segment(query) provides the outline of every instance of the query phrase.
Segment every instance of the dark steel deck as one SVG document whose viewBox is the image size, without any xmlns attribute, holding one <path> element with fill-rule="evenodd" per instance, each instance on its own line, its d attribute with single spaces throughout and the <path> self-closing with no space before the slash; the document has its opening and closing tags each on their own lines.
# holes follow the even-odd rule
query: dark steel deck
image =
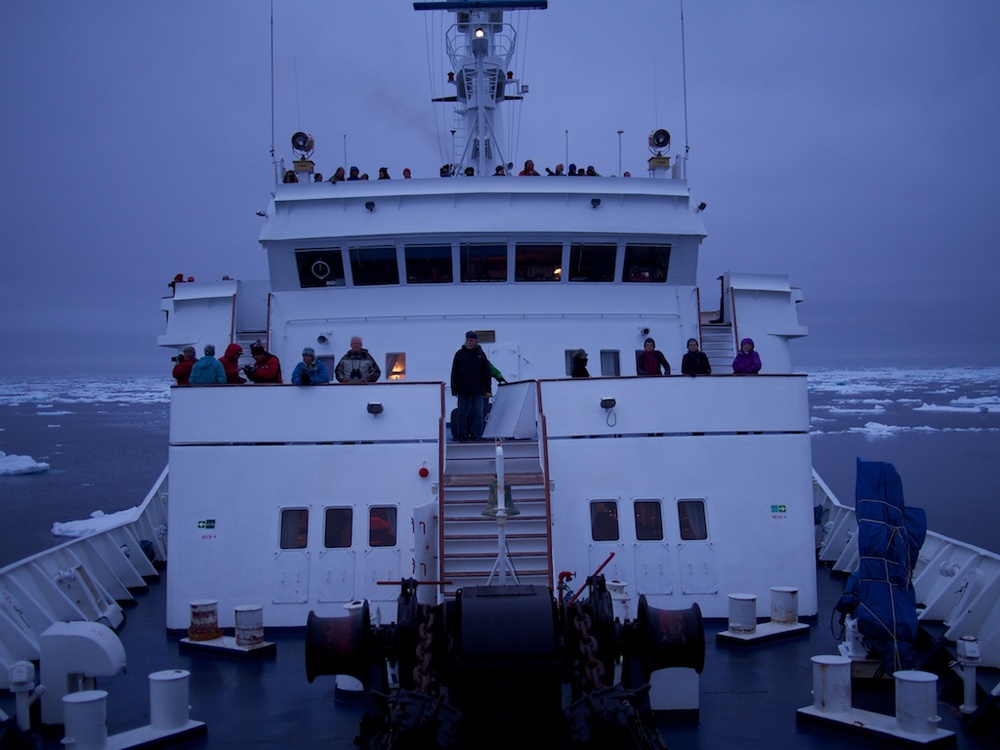
<svg viewBox="0 0 1000 750">
<path fill-rule="evenodd" d="M 306 680 L 304 633 L 264 634 L 277 647 L 273 656 L 237 657 L 194 652 L 180 647 L 179 639 L 168 637 L 163 627 L 165 582 L 161 577 L 128 613 L 120 633 L 128 659 L 127 673 L 98 681 L 98 688 L 107 691 L 109 737 L 149 723 L 149 673 L 178 668 L 190 671 L 190 718 L 207 723 L 207 736 L 187 742 L 186 747 L 223 748 L 327 748 L 341 750 L 352 748 L 362 710 L 361 704 L 336 700 L 333 677 L 320 677 L 311 685 Z M 836 654 L 836 642 L 831 629 L 831 608 L 842 590 L 842 580 L 819 570 L 821 611 L 806 636 L 750 647 L 716 644 L 716 634 L 728 627 L 726 622 L 706 622 L 706 659 L 700 687 L 700 713 L 699 722 L 663 720 L 659 723 L 666 746 L 672 750 L 727 750 L 738 747 L 767 747 L 827 750 L 894 745 L 797 723 L 796 709 L 812 704 L 812 655 Z M 996 748 L 998 738 L 988 736 L 986 725 L 996 733 L 998 721 L 995 713 L 963 733 L 963 718 L 956 707 L 942 700 L 938 705 L 942 728 L 957 732 L 955 746 L 964 749 Z M 876 685 L 853 685 L 854 706 L 889 714 L 895 710 L 891 679 Z M 38 748 L 62 748 L 63 727 L 52 727 L 28 733 Z M 10 693 L 0 694 L 0 707 L 13 717 L 14 707 Z M 938 692 L 949 699 L 956 694 L 954 686 L 941 681 Z M 995 684 L 1000 675 L 992 669 L 984 681 Z M 525 748 L 530 747 L 530 727 L 525 727 Z M 962 701 L 959 685 L 956 703 Z"/>
</svg>

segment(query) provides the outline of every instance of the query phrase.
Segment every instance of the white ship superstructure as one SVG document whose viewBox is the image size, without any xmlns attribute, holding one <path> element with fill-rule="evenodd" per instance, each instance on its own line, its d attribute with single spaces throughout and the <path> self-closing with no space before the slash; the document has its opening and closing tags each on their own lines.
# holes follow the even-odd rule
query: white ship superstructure
<svg viewBox="0 0 1000 750">
<path fill-rule="evenodd" d="M 626 584 L 633 605 L 641 593 L 656 607 L 678 609 L 697 603 L 708 617 L 725 617 L 731 592 L 767 593 L 776 584 L 798 588 L 803 616 L 816 614 L 812 480 L 805 376 L 793 373 L 788 342 L 807 333 L 795 314 L 800 295 L 786 277 L 724 273 L 721 289 L 700 290 L 696 283 L 699 249 L 705 233 L 700 206 L 684 178 L 684 162 L 669 164 L 667 132 L 653 130 L 648 177 L 465 177 L 466 164 L 485 175 L 504 158 L 494 119 L 505 95 L 497 83 L 504 27 L 500 9 L 461 10 L 449 37 L 467 143 L 457 176 L 419 179 L 278 184 L 259 238 L 269 258 L 269 282 L 181 283 L 163 305 L 169 316 L 163 346 L 262 342 L 282 360 L 286 385 L 174 389 L 172 406 L 169 629 L 187 627 L 191 600 L 218 599 L 223 625 L 234 606 L 260 601 L 267 626 L 301 626 L 310 610 L 329 615 L 351 601 L 393 602 L 397 591 L 381 583 L 410 577 L 429 582 L 421 596 L 441 596 L 507 571 L 518 581 L 556 586 L 561 571 L 583 578 L 608 559 L 603 574 Z M 475 330 L 486 355 L 508 382 L 498 387 L 483 442 L 468 445 L 451 440 L 450 366 L 467 330 Z M 286 384 L 304 346 L 313 347 L 332 373 L 352 336 L 360 336 L 384 372 L 380 382 L 355 388 L 337 384 L 305 388 Z M 500 469 L 519 515 L 506 520 L 499 564 L 498 523 L 483 512 Z M 670 377 L 637 377 L 636 353 L 651 336 L 673 367 Z M 765 365 L 758 377 L 732 377 L 730 364 L 741 338 L 752 337 Z M 713 376 L 681 376 L 681 360 L 688 338 L 698 339 L 712 359 Z M 582 348 L 590 355 L 589 379 L 569 378 L 572 353 Z"/>
</svg>

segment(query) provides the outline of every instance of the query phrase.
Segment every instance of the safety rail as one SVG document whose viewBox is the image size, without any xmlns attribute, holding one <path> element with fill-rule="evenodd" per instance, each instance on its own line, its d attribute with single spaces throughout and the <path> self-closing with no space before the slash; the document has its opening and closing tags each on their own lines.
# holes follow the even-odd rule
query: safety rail
<svg viewBox="0 0 1000 750">
<path fill-rule="evenodd" d="M 114 516 L 115 520 L 105 528 L 66 542 L 0 569 L 0 689 L 9 688 L 9 668 L 18 661 L 35 661 L 39 659 L 40 635 L 53 624 L 66 621 L 94 621 L 117 629 L 124 620 L 123 605 L 135 603 L 134 594 L 146 589 L 148 582 L 159 577 L 158 566 L 167 560 L 167 537 L 168 469 L 164 468 L 140 506 Z"/>
</svg>

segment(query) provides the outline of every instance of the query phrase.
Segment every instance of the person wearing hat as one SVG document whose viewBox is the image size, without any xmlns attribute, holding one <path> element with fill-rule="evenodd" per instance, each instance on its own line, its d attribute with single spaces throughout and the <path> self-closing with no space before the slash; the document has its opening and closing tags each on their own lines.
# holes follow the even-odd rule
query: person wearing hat
<svg viewBox="0 0 1000 750">
<path fill-rule="evenodd" d="M 572 356 L 572 362 L 571 377 L 576 378 L 590 378 L 587 368 L 588 358 L 586 351 L 582 349 L 577 349 Z"/>
<path fill-rule="evenodd" d="M 240 369 L 239 360 L 243 352 L 242 346 L 234 342 L 228 345 L 223 357 L 218 357 L 226 376 L 226 384 L 243 384 L 247 381 L 240 374 Z"/>
<path fill-rule="evenodd" d="M 174 360 L 176 363 L 172 371 L 172 375 L 176 381 L 177 385 L 188 385 L 192 368 L 196 360 L 196 349 L 192 346 L 185 346 L 180 354 Z"/>
<path fill-rule="evenodd" d="M 306 346 L 302 351 L 302 362 L 298 363 L 294 369 L 291 378 L 291 382 L 296 385 L 306 385 L 325 384 L 330 382 L 327 367 L 321 360 L 316 359 L 314 349 Z"/>
<path fill-rule="evenodd" d="M 682 374 L 694 376 L 711 374 L 711 366 L 707 356 L 704 352 L 700 351 L 698 341 L 694 338 L 689 338 L 687 342 L 687 352 L 683 355 L 682 362 Z"/>
<path fill-rule="evenodd" d="M 226 376 L 222 365 L 215 356 L 216 350 L 214 344 L 206 344 L 204 348 L 204 356 L 194 363 L 190 376 L 189 383 L 193 385 L 220 384 L 226 384 Z"/>
<path fill-rule="evenodd" d="M 281 383 L 282 379 L 279 359 L 267 350 L 259 339 L 251 344 L 250 351 L 255 363 L 243 367 L 243 371 L 253 383 Z"/>
<path fill-rule="evenodd" d="M 489 362 L 478 341 L 478 334 L 471 330 L 466 333 L 466 342 L 454 355 L 451 373 L 451 390 L 453 395 L 457 397 L 458 407 L 454 416 L 456 423 L 452 430 L 457 439 L 462 440 L 468 439 L 479 440 L 482 436 L 484 428 L 484 402 L 491 390 L 492 375 Z"/>
<path fill-rule="evenodd" d="M 646 338 L 644 342 L 644 348 L 636 353 L 636 367 L 638 376 L 649 376 L 670 375 L 671 371 L 669 363 L 661 352 L 655 348 L 655 341 L 651 338 Z"/>
<path fill-rule="evenodd" d="M 356 166 L 351 166 L 349 170 L 349 174 L 346 181 L 355 181 L 361 179 L 359 172 L 359 168 Z"/>
</svg>

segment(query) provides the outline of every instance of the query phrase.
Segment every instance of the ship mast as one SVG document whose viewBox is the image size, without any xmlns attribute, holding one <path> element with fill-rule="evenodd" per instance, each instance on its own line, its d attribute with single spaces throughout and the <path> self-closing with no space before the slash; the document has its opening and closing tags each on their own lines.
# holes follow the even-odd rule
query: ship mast
<svg viewBox="0 0 1000 750">
<path fill-rule="evenodd" d="M 452 65 L 448 83 L 455 86 L 455 94 L 435 100 L 454 102 L 460 125 L 455 134 L 455 151 L 460 154 L 451 171 L 460 175 L 468 167 L 474 167 L 476 175 L 493 175 L 497 165 L 507 165 L 506 146 L 503 141 L 500 103 L 506 100 L 522 98 L 523 92 L 509 70 L 516 46 L 516 33 L 511 25 L 503 22 L 504 11 L 547 8 L 547 0 L 456 0 L 437 2 L 414 2 L 414 10 L 447 10 L 455 13 L 456 22 L 446 33 L 447 52 Z"/>
</svg>

